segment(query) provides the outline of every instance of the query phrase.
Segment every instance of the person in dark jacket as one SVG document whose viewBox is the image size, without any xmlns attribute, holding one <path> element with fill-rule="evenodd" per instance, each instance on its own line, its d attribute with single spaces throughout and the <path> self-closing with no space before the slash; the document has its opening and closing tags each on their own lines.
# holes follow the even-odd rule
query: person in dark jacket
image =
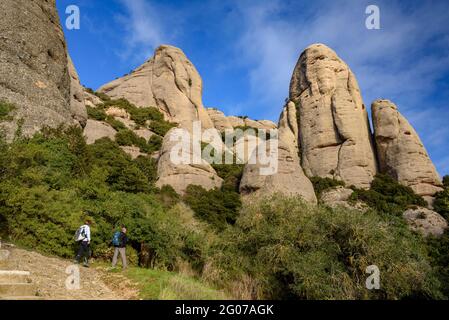
<svg viewBox="0 0 449 320">
<path fill-rule="evenodd" d="M 127 230 L 125 226 L 121 226 L 121 231 L 119 237 L 119 243 L 115 243 L 114 246 L 114 254 L 112 262 L 112 267 L 115 268 L 117 263 L 118 256 L 119 252 L 122 260 L 122 268 L 125 269 L 127 268 L 126 250 L 126 246 L 128 241 L 127 232 Z"/>
</svg>

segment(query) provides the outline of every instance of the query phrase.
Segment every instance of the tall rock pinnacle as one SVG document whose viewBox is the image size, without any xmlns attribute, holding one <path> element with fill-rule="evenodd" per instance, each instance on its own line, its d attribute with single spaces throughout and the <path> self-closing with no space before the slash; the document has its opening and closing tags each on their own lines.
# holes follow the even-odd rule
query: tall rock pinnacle
<svg viewBox="0 0 449 320">
<path fill-rule="evenodd" d="M 315 176 L 335 178 L 344 181 L 348 186 L 353 185 L 367 189 L 377 171 L 376 159 L 374 153 L 367 112 L 363 104 L 359 88 L 355 77 L 349 68 L 337 55 L 334 51 L 322 44 L 314 44 L 306 49 L 301 55 L 294 70 L 290 86 L 290 100 L 294 102 L 298 110 L 299 136 L 299 146 L 301 153 L 302 166 L 307 176 Z"/>
<path fill-rule="evenodd" d="M 31 136 L 45 126 L 56 127 L 60 125 L 78 123 L 84 125 L 87 117 L 83 104 L 71 105 L 71 95 L 78 95 L 71 86 L 76 84 L 77 79 L 73 79 L 69 74 L 69 63 L 64 35 L 60 25 L 55 0 L 1 0 L 0 5 L 1 17 L 0 24 L 0 101 L 14 105 L 15 109 L 10 114 L 12 121 L 5 121 L 0 124 L 0 128 L 6 132 L 7 140 L 11 140 L 18 128 L 18 123 L 22 123 L 21 133 L 26 136 Z M 72 67 L 74 78 L 76 73 Z"/>
<path fill-rule="evenodd" d="M 157 48 L 153 57 L 128 75 L 113 81 L 101 87 L 99 91 L 107 94 L 112 98 L 125 98 L 137 106 L 144 107 L 154 106 L 160 109 L 164 114 L 168 120 L 178 123 L 183 127 L 190 127 L 192 122 L 196 120 L 201 120 L 203 128 L 207 129 L 214 127 L 212 122 L 202 102 L 202 79 L 194 66 L 180 49 L 167 45 L 163 45 Z"/>
<path fill-rule="evenodd" d="M 418 135 L 414 129 L 409 123 L 399 112 L 395 104 L 388 100 L 376 100 L 372 105 L 372 113 L 376 145 L 380 171 L 390 175 L 396 179 L 401 183 L 412 188 L 417 194 L 422 196 L 431 203 L 431 197 L 437 192 L 442 190 L 440 178 L 427 152 Z"/>
</svg>

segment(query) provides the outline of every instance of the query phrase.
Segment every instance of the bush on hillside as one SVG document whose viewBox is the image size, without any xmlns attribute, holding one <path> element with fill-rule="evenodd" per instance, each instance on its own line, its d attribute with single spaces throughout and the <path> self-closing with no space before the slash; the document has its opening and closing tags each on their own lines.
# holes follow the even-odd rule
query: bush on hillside
<svg viewBox="0 0 449 320">
<path fill-rule="evenodd" d="M 353 187 L 354 192 L 351 196 L 351 200 L 359 200 L 364 202 L 381 213 L 395 215 L 401 215 L 409 206 L 422 206 L 426 208 L 427 204 L 421 196 L 415 194 L 413 190 L 409 187 L 402 185 L 388 175 L 384 175 L 378 174 L 374 179 L 369 190 L 358 189 Z"/>
<path fill-rule="evenodd" d="M 137 107 L 124 98 L 114 100 L 110 99 L 102 104 L 96 107 L 103 110 L 105 110 L 110 107 L 115 107 L 120 108 L 126 110 L 130 114 L 130 118 L 139 126 L 147 127 L 152 131 L 158 135 L 163 136 L 172 128 L 177 125 L 171 123 L 164 120 L 164 116 L 157 108 L 153 107 Z"/>
<path fill-rule="evenodd" d="M 196 217 L 208 223 L 219 231 L 225 229 L 228 224 L 234 224 L 241 206 L 240 195 L 232 188 L 213 189 L 208 191 L 200 186 L 189 185 L 183 198 L 184 202 L 195 212 Z"/>
<path fill-rule="evenodd" d="M 112 99 L 107 95 L 107 94 L 99 92 L 94 92 L 95 95 L 99 98 L 104 101 L 108 101 Z"/>
<path fill-rule="evenodd" d="M 176 124 L 171 123 L 164 120 L 160 121 L 153 121 L 155 120 L 151 121 L 150 122 L 148 126 L 149 129 L 158 135 L 163 137 L 164 136 L 168 133 L 169 130 L 177 126 L 176 125 Z"/>
<path fill-rule="evenodd" d="M 313 177 L 310 179 L 313 185 L 314 189 L 315 192 L 318 198 L 320 197 L 323 192 L 324 191 L 331 188 L 339 186 L 345 186 L 345 182 L 334 179 L 328 178 L 324 178 L 316 176 L 317 177 Z"/>
<path fill-rule="evenodd" d="M 134 146 L 139 147 L 141 152 L 150 154 L 161 149 L 162 143 L 162 138 L 158 136 L 154 135 L 150 138 L 148 142 L 142 137 L 137 136 L 134 132 L 128 129 L 122 129 L 116 134 L 115 138 L 117 143 L 122 146 Z"/>
<path fill-rule="evenodd" d="M 31 138 L 25 138 L 15 141 L 10 145 L 0 143 L 0 159 L 2 166 L 0 184 L 0 225 L 15 243 L 47 253 L 72 258 L 75 253 L 76 246 L 73 241 L 73 234 L 87 216 L 93 220 L 92 231 L 92 251 L 95 258 L 108 257 L 111 238 L 114 228 L 123 223 L 128 227 L 131 246 L 142 256 L 142 247 L 146 248 L 144 253 L 151 256 L 152 266 L 176 270 L 178 258 L 201 268 L 205 256 L 204 249 L 205 243 L 201 228 L 193 229 L 183 224 L 181 207 L 174 206 L 179 200 L 179 196 L 171 194 L 166 189 L 158 191 L 153 187 L 156 176 L 156 164 L 152 158 L 141 157 L 133 160 L 121 150 L 118 144 L 106 138 L 87 146 L 79 128 L 65 129 L 47 129 Z M 171 200 L 166 202 L 161 200 L 162 194 Z"/>
<path fill-rule="evenodd" d="M 100 108 L 96 108 L 88 106 L 86 106 L 89 119 L 91 119 L 99 121 L 105 121 L 107 117 L 107 116 L 104 110 Z"/>
<path fill-rule="evenodd" d="M 0 100 L 0 121 L 8 121 L 12 120 L 10 113 L 16 109 L 16 106 L 12 104 L 5 101 Z"/>
<path fill-rule="evenodd" d="M 449 187 L 449 175 L 445 175 L 442 180 L 443 182 L 444 187 Z"/>
<path fill-rule="evenodd" d="M 149 140 L 148 142 L 149 148 L 149 152 L 151 153 L 156 151 L 160 151 L 162 147 L 163 139 L 161 136 L 156 135 L 152 135 Z"/>
<path fill-rule="evenodd" d="M 373 211 L 362 214 L 342 208 L 333 210 L 305 204 L 300 198 L 289 198 L 279 195 L 275 195 L 259 202 L 249 201 L 243 208 L 235 226 L 227 229 L 213 246 L 212 251 L 204 277 L 214 279 L 219 284 L 225 286 L 235 281 L 242 283 L 242 279 L 252 279 L 250 288 L 253 298 L 274 299 L 396 299 L 418 297 L 434 298 L 441 297 L 439 290 L 439 283 L 432 273 L 423 241 L 415 235 L 403 224 L 391 224 Z M 365 283 L 367 277 L 366 268 L 370 265 L 375 265 L 380 269 L 380 290 L 366 290 Z"/>
<path fill-rule="evenodd" d="M 433 204 L 434 210 L 443 216 L 447 220 L 449 220 L 449 176 L 445 176 L 443 179 L 444 190 L 435 194 L 435 200 Z"/>
<path fill-rule="evenodd" d="M 128 129 L 122 121 L 118 120 L 111 116 L 107 116 L 105 120 L 109 125 L 117 131 L 124 130 Z"/>
<path fill-rule="evenodd" d="M 449 230 L 446 230 L 442 237 L 436 238 L 430 238 L 428 241 L 428 245 L 432 264 L 434 267 L 434 271 L 439 280 L 442 285 L 442 291 L 446 298 L 449 298 Z"/>
<path fill-rule="evenodd" d="M 234 190 L 238 193 L 240 182 L 243 174 L 244 164 L 212 164 L 212 166 L 216 172 L 219 177 L 223 179 L 223 186 Z"/>
</svg>

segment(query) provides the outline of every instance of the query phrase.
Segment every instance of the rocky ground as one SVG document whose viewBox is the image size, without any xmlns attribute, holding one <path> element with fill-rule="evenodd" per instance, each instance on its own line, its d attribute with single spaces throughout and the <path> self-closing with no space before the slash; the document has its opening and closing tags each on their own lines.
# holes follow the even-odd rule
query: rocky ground
<svg viewBox="0 0 449 320">
<path fill-rule="evenodd" d="M 0 269 L 28 271 L 31 272 L 31 279 L 38 289 L 38 295 L 46 300 L 117 300 L 136 299 L 138 293 L 129 280 L 119 273 L 108 273 L 105 267 L 94 267 L 88 268 L 80 267 L 80 289 L 70 290 L 66 288 L 66 280 L 70 275 L 66 273 L 67 268 L 73 264 L 71 261 L 53 257 L 48 257 L 35 252 L 25 250 L 15 247 L 8 247 L 9 254 L 6 265 Z"/>
</svg>

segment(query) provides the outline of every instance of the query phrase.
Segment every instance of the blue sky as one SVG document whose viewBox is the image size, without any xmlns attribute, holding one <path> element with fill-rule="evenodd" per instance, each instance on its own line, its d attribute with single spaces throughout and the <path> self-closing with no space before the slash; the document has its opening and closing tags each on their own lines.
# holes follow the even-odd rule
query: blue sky
<svg viewBox="0 0 449 320">
<path fill-rule="evenodd" d="M 127 73 L 151 57 L 154 50 L 159 44 L 170 44 L 181 48 L 195 65 L 203 79 L 203 99 L 205 106 L 219 108 L 229 115 L 246 115 L 255 119 L 277 120 L 288 91 L 291 74 L 301 51 L 312 43 L 320 42 L 329 45 L 347 62 L 357 77 L 366 106 L 378 98 L 387 98 L 395 102 L 419 133 L 440 174 L 449 174 L 449 16 L 449 1 L 431 1 L 317 0 L 313 1 L 211 0 L 167 1 L 140 0 L 56 0 L 63 25 L 67 16 L 64 11 L 68 5 L 77 4 L 81 11 L 81 30 L 68 30 L 64 28 L 70 52 L 83 84 L 94 89 Z M 365 9 L 370 3 L 380 7 L 381 30 L 368 30 L 365 26 Z"/>
</svg>

